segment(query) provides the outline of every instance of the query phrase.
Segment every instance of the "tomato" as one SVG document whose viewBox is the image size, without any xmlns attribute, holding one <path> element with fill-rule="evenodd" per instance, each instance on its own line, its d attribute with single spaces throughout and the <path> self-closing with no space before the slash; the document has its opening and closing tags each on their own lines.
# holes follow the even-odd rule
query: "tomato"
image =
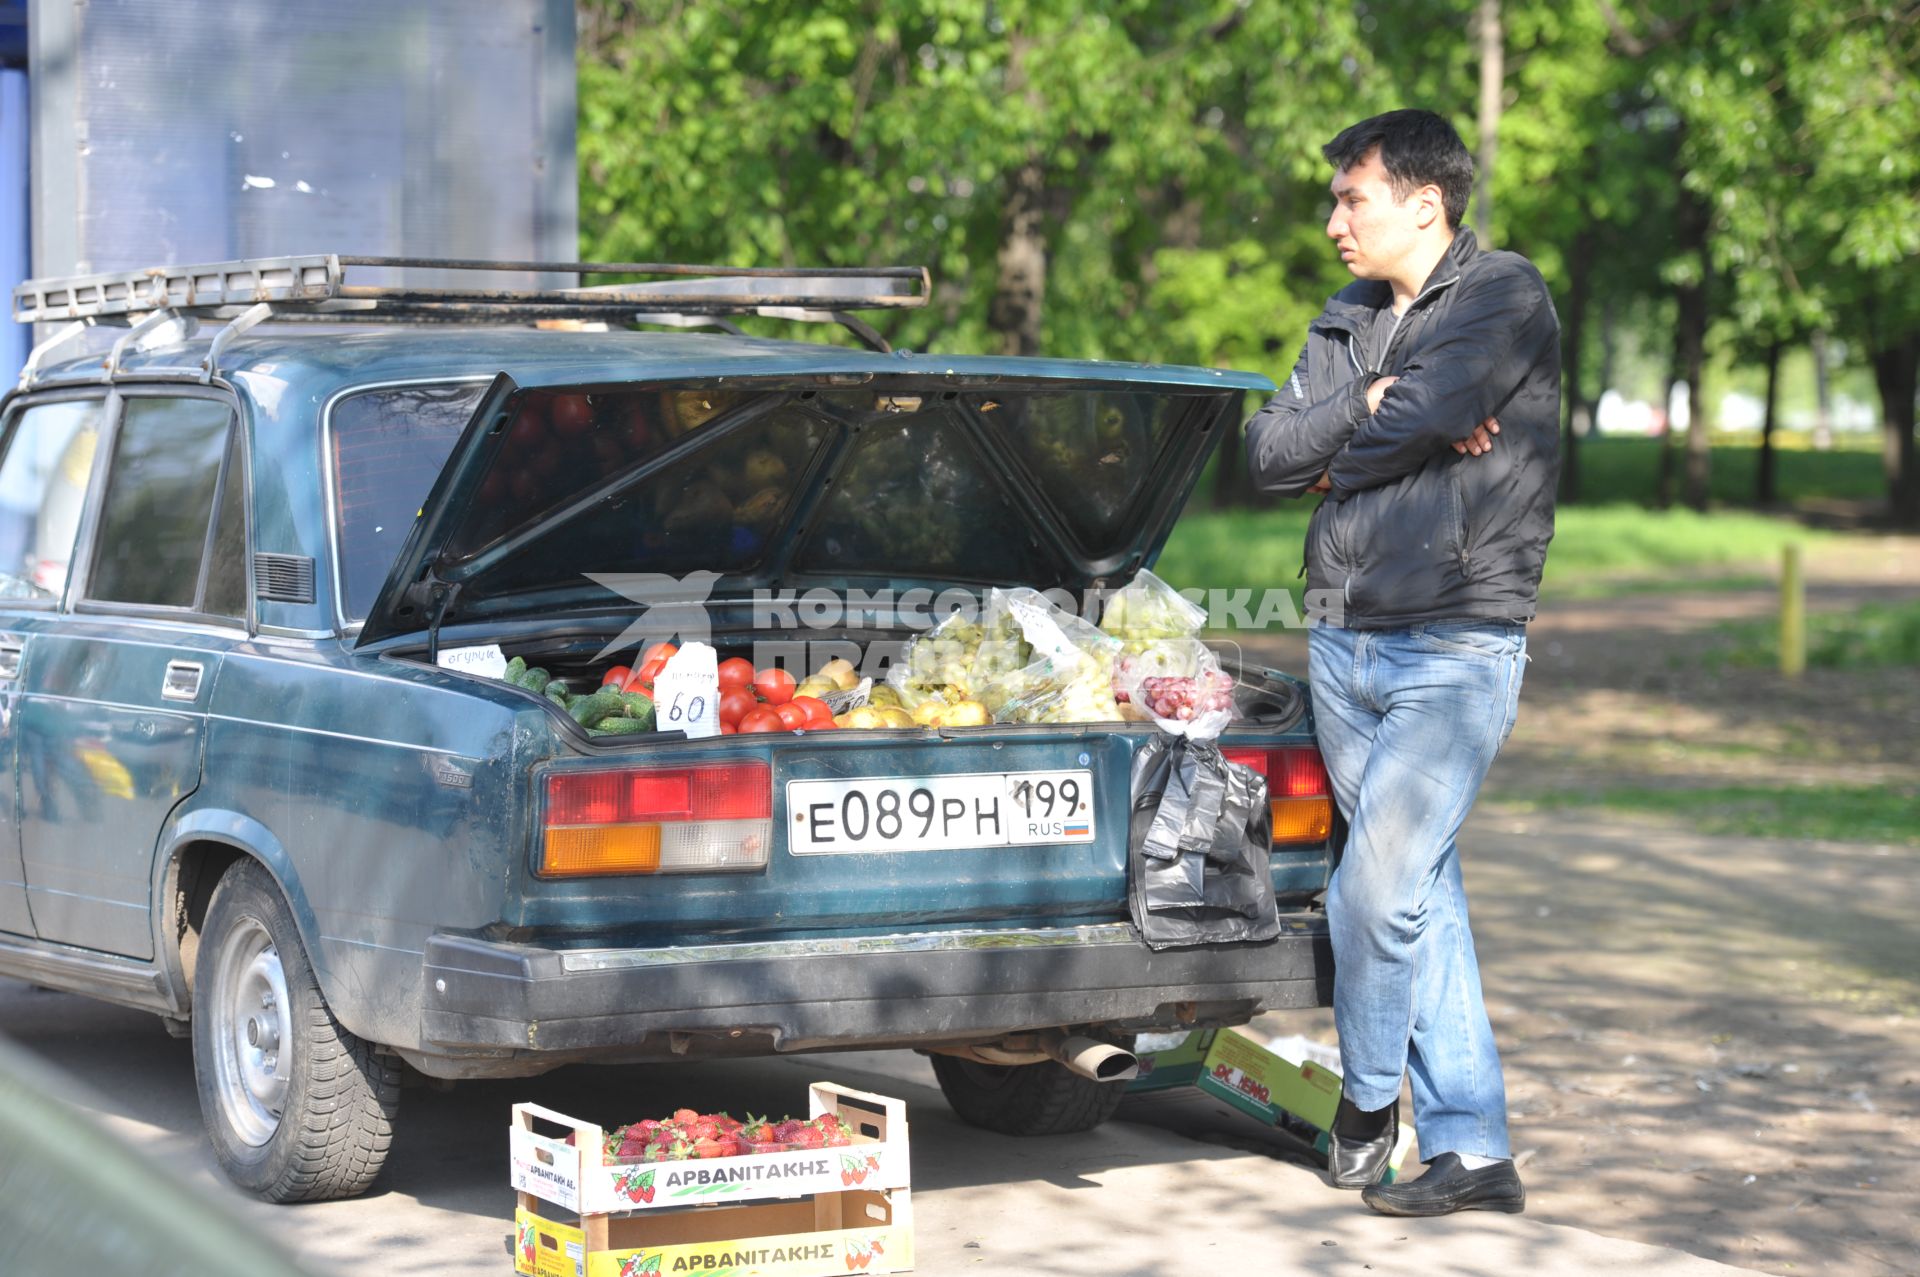
<svg viewBox="0 0 1920 1277">
<path fill-rule="evenodd" d="M 767 706 L 759 706 L 742 717 L 737 726 L 737 730 L 742 733 L 772 732 L 786 730 L 775 709 Z"/>
<path fill-rule="evenodd" d="M 602 687 L 618 682 L 624 684 L 632 672 L 629 666 L 617 665 L 607 670 L 603 676 Z"/>
<path fill-rule="evenodd" d="M 811 696 L 797 695 L 788 704 L 803 709 L 806 719 L 806 725 L 811 728 L 823 724 L 832 725 L 832 711 L 824 701 Z"/>
<path fill-rule="evenodd" d="M 737 734 L 739 729 L 734 723 L 722 721 L 720 728 L 721 735 L 730 734 Z"/>
<path fill-rule="evenodd" d="M 778 668 L 770 668 L 756 673 L 753 682 L 754 690 L 766 701 L 774 705 L 785 704 L 793 697 L 796 681 L 791 674 Z"/>
<path fill-rule="evenodd" d="M 807 726 L 807 715 L 805 709 L 790 702 L 776 706 L 774 711 L 784 727 L 791 730 Z"/>
<path fill-rule="evenodd" d="M 645 650 L 642 657 L 643 664 L 652 662 L 656 659 L 660 660 L 662 664 L 677 653 L 677 646 L 669 642 L 661 642 L 652 645 Z"/>
<path fill-rule="evenodd" d="M 530 402 L 519 411 L 509 432 L 509 441 L 517 449 L 529 449 L 539 447 L 548 437 L 547 430 L 539 409 Z"/>
<path fill-rule="evenodd" d="M 735 657 L 721 661 L 717 668 L 719 683 L 722 688 L 737 686 L 747 687 L 753 684 L 755 671 L 751 662 L 743 658 Z"/>
<path fill-rule="evenodd" d="M 549 408 L 549 417 L 555 433 L 571 436 L 583 434 L 592 428 L 592 408 L 587 396 L 578 394 L 565 394 L 554 397 Z"/>
<path fill-rule="evenodd" d="M 646 662 L 631 674 L 626 683 L 626 688 L 630 689 L 637 685 L 651 694 L 651 688 L 666 663 L 664 659 L 657 658 Z"/>
<path fill-rule="evenodd" d="M 841 726 L 830 717 L 817 721 L 809 720 L 805 727 L 807 731 L 837 730 Z"/>
<path fill-rule="evenodd" d="M 759 706 L 759 702 L 750 689 L 745 687 L 723 687 L 718 702 L 718 716 L 723 723 L 737 723 L 748 713 Z"/>
</svg>

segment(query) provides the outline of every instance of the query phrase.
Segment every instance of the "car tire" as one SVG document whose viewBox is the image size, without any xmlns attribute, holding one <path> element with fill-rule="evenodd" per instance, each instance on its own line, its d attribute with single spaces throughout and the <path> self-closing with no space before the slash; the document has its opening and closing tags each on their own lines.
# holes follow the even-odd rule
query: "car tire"
<svg viewBox="0 0 1920 1277">
<path fill-rule="evenodd" d="M 255 861 L 241 860 L 217 884 L 203 925 L 195 970 L 192 1033 L 197 1090 L 204 1121 L 216 1158 L 236 1185 L 273 1202 L 334 1200 L 361 1195 L 375 1180 L 389 1151 L 399 1095 L 400 1065 L 339 1025 L 326 1005 L 286 901 L 272 877 Z"/>
<path fill-rule="evenodd" d="M 1098 1082 L 1079 1076 L 1055 1061 L 1009 1066 L 989 1065 L 951 1055 L 933 1054 L 929 1057 L 943 1094 L 956 1114 L 967 1124 L 1003 1134 L 1027 1136 L 1061 1135 L 1089 1131 L 1111 1117 L 1125 1096 L 1127 1082 Z"/>
</svg>

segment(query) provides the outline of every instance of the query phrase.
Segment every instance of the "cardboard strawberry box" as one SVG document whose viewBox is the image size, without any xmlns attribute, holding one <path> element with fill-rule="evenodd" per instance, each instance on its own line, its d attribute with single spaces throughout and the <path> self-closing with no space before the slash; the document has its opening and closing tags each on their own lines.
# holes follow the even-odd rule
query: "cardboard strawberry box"
<svg viewBox="0 0 1920 1277">
<path fill-rule="evenodd" d="M 823 1082 L 809 1087 L 809 1117 L 835 1116 L 852 1141 L 849 1145 L 693 1159 L 644 1162 L 611 1162 L 605 1154 L 603 1128 L 532 1104 L 515 1105 L 511 1130 L 511 1183 L 515 1189 L 583 1216 L 662 1209 L 693 1204 L 908 1187 L 910 1175 L 904 1102 Z"/>
<path fill-rule="evenodd" d="M 851 1273 L 880 1274 L 908 1271 L 913 1265 L 913 1237 L 909 1189 L 879 1191 L 849 1190 L 821 1193 L 794 1200 L 642 1211 L 621 1215 L 591 1214 L 572 1222 L 549 1218 L 536 1197 L 520 1192 L 516 1217 L 515 1272 L 523 1277 L 646 1277 L 701 1273 L 731 1273 L 741 1277 L 846 1277 Z"/>
</svg>

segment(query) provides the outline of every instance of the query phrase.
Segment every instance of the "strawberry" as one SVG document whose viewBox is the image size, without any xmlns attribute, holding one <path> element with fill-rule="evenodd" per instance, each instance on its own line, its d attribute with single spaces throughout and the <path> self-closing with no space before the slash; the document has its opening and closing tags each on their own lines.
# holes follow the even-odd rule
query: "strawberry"
<svg viewBox="0 0 1920 1277">
<path fill-rule="evenodd" d="M 791 1143 L 796 1135 L 806 1124 L 797 1119 L 787 1118 L 776 1124 L 773 1128 L 774 1138 L 784 1144 Z"/>
<path fill-rule="evenodd" d="M 826 1147 L 826 1138 L 817 1128 L 804 1124 L 785 1142 L 791 1149 L 814 1150 Z"/>
<path fill-rule="evenodd" d="M 843 1169 L 840 1174 L 843 1186 L 851 1186 L 854 1181 L 854 1177 L 850 1171 Z"/>
<path fill-rule="evenodd" d="M 694 1141 L 692 1156 L 701 1159 L 705 1159 L 732 1156 L 736 1153 L 737 1147 L 732 1139 L 702 1138 Z"/>
<path fill-rule="evenodd" d="M 670 1120 L 674 1123 L 683 1125 L 700 1119 L 702 1115 L 690 1109 L 676 1109 Z"/>
<path fill-rule="evenodd" d="M 649 1204 L 653 1202 L 655 1195 L 655 1189 L 650 1181 L 641 1187 L 640 1192 L 640 1200 Z"/>
</svg>

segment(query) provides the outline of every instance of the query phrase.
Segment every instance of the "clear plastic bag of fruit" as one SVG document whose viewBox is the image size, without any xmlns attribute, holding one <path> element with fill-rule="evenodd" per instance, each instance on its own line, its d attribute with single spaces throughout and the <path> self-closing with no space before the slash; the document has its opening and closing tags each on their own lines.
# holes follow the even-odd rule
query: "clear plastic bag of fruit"
<svg viewBox="0 0 1920 1277">
<path fill-rule="evenodd" d="M 904 707 L 911 712 L 930 700 L 946 707 L 975 699 L 982 682 L 1029 665 L 1032 657 L 1016 620 L 991 591 L 979 618 L 957 611 L 909 642 L 901 657 L 888 671 L 886 682 L 896 690 Z"/>
<path fill-rule="evenodd" d="M 1204 627 L 1207 617 L 1205 609 L 1185 598 L 1151 571 L 1142 569 L 1127 586 L 1109 596 L 1101 615 L 1100 629 L 1121 641 L 1124 654 L 1143 652 L 1151 644 L 1174 639 L 1197 639 Z"/>
<path fill-rule="evenodd" d="M 1044 723 L 1117 721 L 1122 717 L 1112 695 L 1112 675 L 1121 642 L 1088 622 L 1053 605 L 1038 592 L 1024 587 L 990 592 L 988 614 L 1016 625 L 1031 658 L 1018 668 L 993 673 L 980 680 L 976 695 L 997 722 Z"/>
</svg>

